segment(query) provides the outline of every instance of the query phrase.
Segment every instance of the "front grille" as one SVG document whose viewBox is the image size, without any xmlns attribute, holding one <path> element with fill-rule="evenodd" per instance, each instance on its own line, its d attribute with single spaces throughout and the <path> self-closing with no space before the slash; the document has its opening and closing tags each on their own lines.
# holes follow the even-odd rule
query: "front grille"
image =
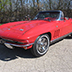
<svg viewBox="0 0 72 72">
<path fill-rule="evenodd" d="M 20 44 L 24 44 L 24 43 L 16 41 L 15 41 L 8 39 L 1 39 L 4 41 L 10 43 Z"/>
</svg>

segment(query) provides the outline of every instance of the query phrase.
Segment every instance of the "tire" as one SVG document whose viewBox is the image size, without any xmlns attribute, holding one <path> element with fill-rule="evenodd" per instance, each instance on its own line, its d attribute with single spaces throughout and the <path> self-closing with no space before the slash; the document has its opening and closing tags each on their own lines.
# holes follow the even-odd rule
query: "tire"
<svg viewBox="0 0 72 72">
<path fill-rule="evenodd" d="M 49 48 L 50 40 L 49 39 L 49 35 L 45 34 L 41 35 L 36 39 L 36 41 L 34 43 L 32 48 L 31 49 L 32 54 L 35 56 L 38 56 L 36 57 L 42 56 L 47 53 L 47 52 Z"/>
</svg>

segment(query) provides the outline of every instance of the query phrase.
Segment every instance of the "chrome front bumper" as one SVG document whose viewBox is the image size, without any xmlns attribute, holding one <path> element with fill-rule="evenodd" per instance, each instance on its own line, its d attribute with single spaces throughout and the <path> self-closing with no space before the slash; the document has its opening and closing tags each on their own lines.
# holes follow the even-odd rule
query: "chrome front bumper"
<svg viewBox="0 0 72 72">
<path fill-rule="evenodd" d="M 20 44 L 13 43 L 15 44 L 11 43 L 9 43 L 5 41 L 2 39 L 0 39 L 0 44 L 4 44 L 5 46 L 9 48 L 10 46 L 12 49 L 12 46 L 17 47 L 21 47 L 25 49 L 26 49 L 30 46 L 34 44 L 35 43 L 24 44 L 26 45 Z"/>
<path fill-rule="evenodd" d="M 34 44 L 35 43 L 32 43 L 24 45 L 20 45 L 8 43 L 3 43 L 5 44 L 17 47 L 27 47 Z"/>
</svg>

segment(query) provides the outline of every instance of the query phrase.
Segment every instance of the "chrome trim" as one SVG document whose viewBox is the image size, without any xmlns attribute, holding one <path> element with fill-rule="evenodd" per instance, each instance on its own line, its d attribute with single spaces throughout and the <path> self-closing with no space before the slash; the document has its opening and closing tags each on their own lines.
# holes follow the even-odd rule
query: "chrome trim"
<svg viewBox="0 0 72 72">
<path fill-rule="evenodd" d="M 63 12 L 60 10 L 59 9 L 60 14 L 58 19 L 56 20 L 59 21 L 61 20 L 61 16 L 64 16 Z"/>
<path fill-rule="evenodd" d="M 20 29 L 20 31 L 23 31 L 25 29 Z"/>
<path fill-rule="evenodd" d="M 7 44 L 18 47 L 27 47 L 34 44 L 35 43 L 31 43 L 26 45 L 20 45 L 8 43 L 3 43 L 6 44 Z"/>
<path fill-rule="evenodd" d="M 50 40 L 50 44 L 51 44 L 64 38 L 71 34 L 72 34 L 72 32 L 68 34 L 58 38 L 51 41 Z"/>
</svg>

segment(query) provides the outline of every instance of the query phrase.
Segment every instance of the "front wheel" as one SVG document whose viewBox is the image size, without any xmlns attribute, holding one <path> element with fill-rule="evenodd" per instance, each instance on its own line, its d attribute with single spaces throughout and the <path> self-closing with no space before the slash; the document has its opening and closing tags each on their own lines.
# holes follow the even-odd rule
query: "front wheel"
<svg viewBox="0 0 72 72">
<path fill-rule="evenodd" d="M 31 49 L 32 54 L 35 56 L 41 56 L 47 53 L 49 46 L 49 36 L 46 34 L 42 34 L 44 35 L 40 35 L 36 40 L 34 43 L 33 47 Z"/>
</svg>

